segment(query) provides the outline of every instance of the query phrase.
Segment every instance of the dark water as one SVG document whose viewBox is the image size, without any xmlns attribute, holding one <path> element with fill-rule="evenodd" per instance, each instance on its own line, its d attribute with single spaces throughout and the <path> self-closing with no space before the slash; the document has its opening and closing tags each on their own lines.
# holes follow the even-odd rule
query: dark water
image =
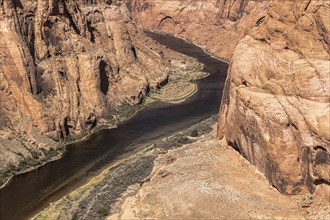
<svg viewBox="0 0 330 220">
<path fill-rule="evenodd" d="M 93 135 L 86 140 L 70 145 L 69 150 L 62 159 L 50 163 L 42 167 L 35 171 L 16 176 L 6 187 L 0 190 L 0 220 L 15 219 L 25 219 L 39 211 L 58 199 L 65 194 L 83 184 L 88 178 L 105 165 L 110 163 L 121 155 L 140 144 L 145 143 L 158 138 L 190 126 L 218 112 L 228 65 L 204 53 L 202 49 L 174 37 L 150 33 L 149 34 L 152 38 L 174 50 L 196 58 L 205 65 L 204 71 L 210 73 L 209 77 L 198 81 L 199 91 L 185 102 L 178 104 L 158 103 L 147 108 L 137 114 L 131 119 L 113 130 L 105 130 Z"/>
</svg>

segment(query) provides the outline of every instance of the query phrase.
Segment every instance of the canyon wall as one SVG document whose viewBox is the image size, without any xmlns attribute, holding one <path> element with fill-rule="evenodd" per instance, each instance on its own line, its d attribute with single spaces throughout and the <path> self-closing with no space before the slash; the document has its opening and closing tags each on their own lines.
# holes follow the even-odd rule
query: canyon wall
<svg viewBox="0 0 330 220">
<path fill-rule="evenodd" d="M 267 9 L 267 13 L 249 33 L 240 41 L 235 50 L 232 57 L 220 114 L 218 137 L 226 136 L 228 142 L 241 152 L 244 156 L 260 170 L 279 191 L 292 194 L 308 192 L 314 192 L 316 188 L 330 198 L 330 95 L 329 91 L 330 75 L 330 44 L 329 40 L 330 22 L 330 3 L 325 1 L 286 1 L 285 5 L 280 2 L 272 1 Z"/>
<path fill-rule="evenodd" d="M 326 196 L 330 196 L 330 95 L 329 91 L 330 75 L 330 19 L 330 3 L 322 0 L 263 1 L 243 0 L 224 0 L 212 1 L 192 0 L 188 1 L 132 0 L 127 3 L 134 16 L 145 28 L 174 34 L 194 42 L 216 55 L 231 60 L 220 112 L 218 136 L 226 139 L 228 143 L 236 149 L 262 172 L 266 175 L 271 184 L 283 193 L 295 194 L 315 191 Z"/>
<path fill-rule="evenodd" d="M 259 18 L 266 14 L 265 9 L 269 3 L 262 0 L 171 0 L 125 0 L 134 17 L 145 28 L 170 33 L 190 41 L 206 49 L 212 53 L 225 59 L 229 60 L 234 50 L 240 39 L 244 37 L 250 29 L 254 27 Z"/>
<path fill-rule="evenodd" d="M 15 169 L 19 171 L 28 167 L 27 165 L 36 165 L 49 156 L 54 156 L 58 142 L 64 138 L 90 131 L 96 124 L 99 118 L 108 116 L 113 107 L 126 103 L 133 105 L 140 103 L 150 88 L 156 88 L 167 82 L 169 70 L 169 57 L 176 57 L 172 54 L 166 57 L 166 49 L 145 36 L 132 19 L 130 14 L 125 5 L 115 4 L 108 0 L 81 0 L 77 1 L 69 0 L 0 0 L 0 139 L 0 177 L 9 176 Z"/>
</svg>

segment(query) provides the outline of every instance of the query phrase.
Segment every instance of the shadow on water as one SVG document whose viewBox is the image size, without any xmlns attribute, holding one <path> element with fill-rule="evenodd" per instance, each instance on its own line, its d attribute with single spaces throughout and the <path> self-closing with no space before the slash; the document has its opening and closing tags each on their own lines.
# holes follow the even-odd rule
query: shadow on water
<svg viewBox="0 0 330 220">
<path fill-rule="evenodd" d="M 211 73 L 209 77 L 202 79 L 198 81 L 198 92 L 184 102 L 179 104 L 159 103 L 150 106 L 136 114 L 133 118 L 122 124 L 116 129 L 100 131 L 83 141 L 75 143 L 69 146 L 69 150 L 65 154 L 62 159 L 49 163 L 35 171 L 15 176 L 9 184 L 4 188 L 0 190 L 0 220 L 27 218 L 46 207 L 52 202 L 56 201 L 67 193 L 81 185 L 91 176 L 107 164 L 111 163 L 117 158 L 140 144 L 148 142 L 190 126 L 218 112 L 227 70 L 228 64 L 211 57 L 198 47 L 182 40 L 171 36 L 152 33 L 147 32 L 148 35 L 169 48 L 182 53 L 196 58 L 205 65 L 204 71 Z"/>
</svg>

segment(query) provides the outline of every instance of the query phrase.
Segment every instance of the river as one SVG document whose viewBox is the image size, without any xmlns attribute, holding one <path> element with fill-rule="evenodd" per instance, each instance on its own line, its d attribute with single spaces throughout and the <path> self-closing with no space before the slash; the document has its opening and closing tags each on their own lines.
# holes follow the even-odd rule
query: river
<svg viewBox="0 0 330 220">
<path fill-rule="evenodd" d="M 82 185 L 91 177 L 101 170 L 105 165 L 109 164 L 115 160 L 120 156 L 130 151 L 139 145 L 143 144 L 186 128 L 218 112 L 227 71 L 228 64 L 212 57 L 206 53 L 200 48 L 192 44 L 171 36 L 153 33 L 147 33 L 157 41 L 176 51 L 196 58 L 205 65 L 204 71 L 210 73 L 208 77 L 198 81 L 198 92 L 184 102 L 177 104 L 173 104 L 160 102 L 152 105 L 137 113 L 134 117 L 112 130 L 104 130 L 94 134 L 87 139 L 70 145 L 67 151 L 61 159 L 49 163 L 34 171 L 19 175 L 14 177 L 8 185 L 0 190 L 0 220 L 19 219 L 24 219 L 29 218 L 49 205 L 49 203 L 57 200 L 69 192 Z"/>
</svg>

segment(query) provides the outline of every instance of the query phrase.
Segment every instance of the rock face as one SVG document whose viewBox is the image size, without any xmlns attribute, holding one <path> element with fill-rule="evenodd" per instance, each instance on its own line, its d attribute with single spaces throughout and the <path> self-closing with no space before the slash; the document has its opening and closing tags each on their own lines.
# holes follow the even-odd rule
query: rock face
<svg viewBox="0 0 330 220">
<path fill-rule="evenodd" d="M 45 157 L 46 152 L 55 148 L 57 141 L 69 136 L 80 134 L 94 127 L 98 118 L 108 116 L 111 108 L 123 103 L 136 104 L 142 100 L 149 88 L 156 88 L 166 82 L 169 70 L 168 65 L 168 60 L 163 53 L 165 49 L 146 37 L 131 18 L 130 14 L 125 5 L 115 4 L 108 0 L 79 1 L 67 0 L 40 0 L 36 1 L 28 0 L 0 0 L 0 7 L 0 142 L 0 171 L 4 176 L 15 166 L 19 165 L 24 166 L 30 160 Z M 22 164 L 17 163 L 21 160 Z"/>
<path fill-rule="evenodd" d="M 207 1 L 196 0 L 188 1 L 131 0 L 129 5 L 135 17 L 147 28 L 172 33 L 198 44 L 218 56 L 231 59 L 220 115 L 218 134 L 220 138 L 226 137 L 228 142 L 258 168 L 280 192 L 292 194 L 314 192 L 330 196 L 330 95 L 329 91 L 330 75 L 330 36 L 330 2 L 319 0 L 300 1 L 296 0 L 282 2 L 278 1 L 229 0 Z"/>
<path fill-rule="evenodd" d="M 330 20 L 330 3 L 323 1 L 286 1 L 285 5 L 279 2 L 272 1 L 267 9 L 267 14 L 259 20 L 254 28 L 240 41 L 233 54 L 220 113 L 218 137 L 225 136 L 230 144 L 236 148 L 268 178 L 271 183 L 281 192 L 293 194 L 313 191 L 318 188 L 329 196 L 330 172 L 330 95 L 329 91 L 330 75 L 330 46 L 329 42 Z"/>
<path fill-rule="evenodd" d="M 183 0 L 126 0 L 129 8 L 134 16 L 145 28 L 174 34 L 191 41 L 205 48 L 214 54 L 226 59 L 230 59 L 234 49 L 238 43 L 246 34 L 250 29 L 254 27 L 259 18 L 265 15 L 265 8 L 269 3 L 265 1 L 255 0 L 194 0 L 187 1 Z"/>
</svg>

